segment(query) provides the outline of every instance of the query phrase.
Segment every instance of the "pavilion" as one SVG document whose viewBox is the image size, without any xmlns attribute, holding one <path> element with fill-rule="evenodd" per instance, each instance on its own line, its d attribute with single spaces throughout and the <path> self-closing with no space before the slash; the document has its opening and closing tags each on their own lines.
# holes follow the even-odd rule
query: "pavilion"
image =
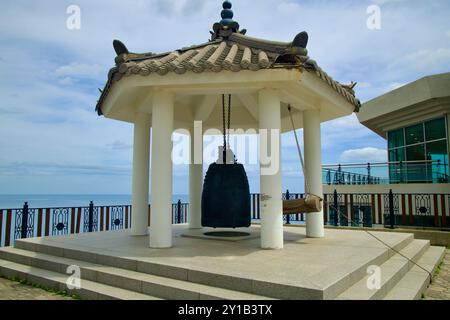
<svg viewBox="0 0 450 320">
<path fill-rule="evenodd" d="M 98 114 L 110 119 L 134 123 L 133 181 L 132 200 L 133 210 L 132 235 L 150 235 L 150 248 L 172 248 L 172 227 L 171 214 L 172 192 L 172 134 L 175 129 L 188 130 L 192 138 L 200 130 L 202 136 L 208 129 L 221 127 L 221 110 L 219 101 L 222 94 L 231 94 L 233 98 L 233 129 L 259 129 L 260 139 L 265 139 L 264 132 L 271 131 L 277 133 L 280 142 L 280 133 L 293 130 L 288 115 L 287 106 L 292 105 L 297 129 L 304 128 L 305 167 L 311 192 L 322 196 L 321 147 L 321 123 L 351 114 L 359 110 L 360 102 L 355 98 L 354 85 L 343 85 L 335 81 L 310 58 L 307 51 L 308 37 L 306 32 L 299 33 L 290 43 L 270 41 L 249 37 L 232 18 L 231 3 L 226 0 L 223 5 L 222 20 L 214 25 L 209 42 L 161 54 L 147 53 L 131 53 L 121 41 L 114 41 L 114 47 L 117 54 L 115 67 L 110 70 L 107 82 L 96 108 Z M 262 204 L 261 247 L 267 249 L 283 249 L 282 190 L 281 167 L 273 174 L 261 175 L 260 190 L 265 196 Z M 191 143 L 191 163 L 189 171 L 190 229 L 201 229 L 201 198 L 203 178 L 203 170 L 201 153 L 202 145 Z M 323 212 L 307 214 L 307 236 L 314 238 L 324 237 Z M 151 228 L 147 228 L 149 195 L 150 157 L 150 139 L 152 156 L 151 175 Z M 272 155 L 277 162 L 281 157 L 281 148 L 272 148 Z"/>
<path fill-rule="evenodd" d="M 322 195 L 320 123 L 358 111 L 360 104 L 353 91 L 354 85 L 344 86 L 333 80 L 307 56 L 307 33 L 300 33 L 290 44 L 249 38 L 232 19 L 231 3 L 224 1 L 223 21 L 214 25 L 211 39 L 208 43 L 162 54 L 132 54 L 119 40 L 113 43 L 118 56 L 97 106 L 98 115 L 134 124 L 133 194 L 132 229 L 108 231 L 16 240 L 13 247 L 0 248 L 0 275 L 17 277 L 45 287 L 76 294 L 85 299 L 157 300 L 161 299 L 184 300 L 223 299 L 227 300 L 306 299 L 323 300 L 420 299 L 445 253 L 445 248 L 430 246 L 430 241 L 414 239 L 414 234 L 392 232 L 324 228 L 323 212 L 307 213 L 307 226 L 283 226 L 282 212 L 281 167 L 269 171 L 264 160 L 261 165 L 262 224 L 249 227 L 250 236 L 243 239 L 219 239 L 205 236 L 201 218 L 201 205 L 203 174 L 201 143 L 191 143 L 190 188 L 190 225 L 172 225 L 171 203 L 172 189 L 172 134 L 175 129 L 184 129 L 192 136 L 207 134 L 208 129 L 221 127 L 220 95 L 229 94 L 233 96 L 233 129 L 258 129 L 263 145 L 267 129 L 275 132 L 276 141 L 268 143 L 274 161 L 280 163 L 280 133 L 293 130 L 287 106 L 292 106 L 295 129 L 304 128 L 305 164 L 310 193 Z M 80 288 L 68 287 L 68 275 L 74 266 L 79 268 Z M 150 140 L 152 140 L 151 193 L 151 225 L 148 229 Z"/>
</svg>

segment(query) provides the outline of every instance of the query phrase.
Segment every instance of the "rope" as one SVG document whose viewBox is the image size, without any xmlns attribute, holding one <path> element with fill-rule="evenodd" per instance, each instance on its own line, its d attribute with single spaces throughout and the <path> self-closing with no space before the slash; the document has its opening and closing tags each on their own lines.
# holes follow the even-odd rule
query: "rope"
<svg viewBox="0 0 450 320">
<path fill-rule="evenodd" d="M 306 172 L 304 160 L 301 149 L 300 145 L 295 126 L 292 114 L 292 110 L 290 105 L 289 104 L 288 109 L 290 118 L 294 133 L 296 143 L 299 156 L 301 165 L 301 168 L 303 172 L 305 180 L 305 188 L 307 195 L 311 195 L 311 190 L 309 185 L 308 178 Z"/>
<path fill-rule="evenodd" d="M 311 195 L 311 191 L 310 189 L 306 172 L 304 160 L 301 150 L 297 134 L 293 118 L 291 106 L 289 104 L 288 109 L 289 113 L 291 122 L 293 129 L 296 143 L 303 173 L 305 178 L 305 187 L 307 195 Z M 431 272 L 427 270 L 423 267 L 391 246 L 375 235 L 368 231 L 364 230 L 366 233 L 387 247 L 394 252 L 398 254 L 406 259 L 410 262 L 424 271 L 429 274 L 430 278 L 430 283 L 432 283 L 433 277 Z M 352 220 L 345 217 L 350 224 L 354 226 L 360 226 Z M 339 213 L 339 216 L 343 216 L 339 210 L 332 205 L 329 206 Z"/>
</svg>

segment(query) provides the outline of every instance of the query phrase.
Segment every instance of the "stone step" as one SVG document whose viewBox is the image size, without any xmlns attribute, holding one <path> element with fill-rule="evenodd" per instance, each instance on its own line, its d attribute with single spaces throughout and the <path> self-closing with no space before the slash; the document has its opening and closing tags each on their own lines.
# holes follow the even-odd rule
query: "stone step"
<svg viewBox="0 0 450 320">
<path fill-rule="evenodd" d="M 67 268 L 72 265 L 80 267 L 82 278 L 87 280 L 117 287 L 127 290 L 159 297 L 164 299 L 179 300 L 203 300 L 207 299 L 222 300 L 264 300 L 269 299 L 268 297 L 231 290 L 185 281 L 143 273 L 119 268 L 101 265 L 88 262 L 33 252 L 25 250 L 12 248 L 2 248 L 0 251 L 0 258 L 18 263 L 48 270 L 62 274 L 66 273 Z"/>
<path fill-rule="evenodd" d="M 368 288 L 368 281 L 372 275 L 367 274 L 360 280 L 336 297 L 339 300 L 371 300 L 382 299 L 400 280 L 415 264 L 407 259 L 408 258 L 416 263 L 419 259 L 430 246 L 430 242 L 427 240 L 415 240 L 399 251 L 401 254 L 396 253 L 383 263 L 379 265 L 381 274 L 381 288 L 372 290 Z"/>
<path fill-rule="evenodd" d="M 422 267 L 414 266 L 397 284 L 384 298 L 386 300 L 419 300 L 430 284 L 430 276 L 428 272 L 433 274 L 438 266 L 444 258 L 445 254 L 445 247 L 433 247 L 435 246 L 429 248 L 417 262 L 418 265 Z"/>
<path fill-rule="evenodd" d="M 59 273 L 13 262 L 0 259 L 0 274 L 7 277 L 16 277 L 22 279 L 26 279 L 28 282 L 59 291 L 66 291 L 70 294 L 75 294 L 86 300 L 162 300 L 153 296 L 138 293 L 83 279 L 81 282 L 81 289 L 69 289 L 66 284 L 69 275 L 66 275 Z"/>
<path fill-rule="evenodd" d="M 367 264 L 351 271 L 350 277 L 347 268 L 342 269 L 343 273 L 333 272 L 333 285 L 325 288 L 309 287 L 303 288 L 282 283 L 270 283 L 266 281 L 234 276 L 218 272 L 214 273 L 152 262 L 133 259 L 128 257 L 107 254 L 103 251 L 84 251 L 78 247 L 59 246 L 58 242 L 42 242 L 35 239 L 24 239 L 15 241 L 15 247 L 20 249 L 88 262 L 99 265 L 113 267 L 168 278 L 225 289 L 279 299 L 333 299 L 354 284 L 367 275 L 367 266 L 375 264 L 380 265 L 386 261 L 394 254 L 393 250 L 387 248 L 378 255 L 373 257 Z M 413 234 L 409 234 L 393 246 L 398 251 L 403 249 L 414 240 Z M 325 279 L 330 275 L 319 275 L 319 279 Z"/>
<path fill-rule="evenodd" d="M 302 288 L 285 284 L 273 283 L 262 280 L 256 280 L 224 274 L 203 271 L 146 261 L 138 261 L 135 259 L 109 254 L 103 252 L 83 251 L 78 248 L 59 247 L 57 244 L 41 243 L 36 239 L 24 239 L 15 241 L 15 248 L 38 254 L 45 254 L 54 257 L 60 257 L 86 263 L 91 264 L 110 267 L 161 277 L 165 279 L 179 280 L 184 282 L 232 291 L 234 297 L 236 292 L 249 294 L 251 296 L 246 296 L 242 298 L 247 300 L 272 298 L 277 299 L 316 299 L 318 300 L 324 298 L 322 293 L 319 289 Z M 403 241 L 398 245 L 411 241 L 409 237 Z M 207 295 L 202 295 L 202 298 L 207 298 Z M 45 260 L 40 263 L 46 264 Z"/>
<path fill-rule="evenodd" d="M 103 251 L 84 251 L 79 247 L 61 246 L 56 242 L 47 241 L 43 242 L 33 239 L 25 239 L 15 241 L 15 247 L 24 250 L 93 263 L 99 265 L 113 267 L 183 281 L 252 294 L 280 299 L 333 299 L 354 284 L 367 275 L 366 270 L 369 265 L 380 265 L 386 261 L 395 253 L 387 247 L 378 255 L 373 257 L 367 264 L 351 271 L 351 277 L 348 273 L 348 268 L 343 268 L 343 274 L 333 272 L 332 286 L 324 288 L 311 287 L 303 288 L 281 283 L 270 283 L 263 280 L 248 279 L 243 277 L 238 277 L 227 274 L 208 272 L 147 261 L 138 261 L 134 258 L 108 254 Z M 414 237 L 411 233 L 394 245 L 395 250 L 401 250 L 413 241 Z M 325 279 L 328 275 L 318 277 Z"/>
<path fill-rule="evenodd" d="M 349 288 L 353 286 L 362 279 L 367 276 L 367 267 L 374 265 L 381 265 L 387 261 L 396 254 L 396 252 L 403 250 L 414 241 L 414 234 L 409 234 L 403 240 L 396 244 L 391 248 L 385 246 L 384 251 L 378 255 L 374 255 L 371 260 L 349 272 L 350 267 L 353 263 L 349 262 L 341 262 L 337 268 L 331 274 L 335 279 L 329 287 L 324 287 L 323 296 L 323 300 L 331 300 L 335 299 Z M 329 270 L 318 274 L 315 280 L 320 286 L 321 282 L 329 283 L 330 274 Z M 375 236 L 379 236 L 377 232 L 372 232 Z"/>
</svg>

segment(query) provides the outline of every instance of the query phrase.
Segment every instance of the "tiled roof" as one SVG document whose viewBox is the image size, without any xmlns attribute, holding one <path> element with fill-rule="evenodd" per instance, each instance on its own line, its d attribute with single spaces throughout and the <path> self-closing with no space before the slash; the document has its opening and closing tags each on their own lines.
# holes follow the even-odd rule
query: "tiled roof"
<svg viewBox="0 0 450 320">
<path fill-rule="evenodd" d="M 142 54 L 130 53 L 120 41 L 115 41 L 114 46 L 117 54 L 116 65 L 109 73 L 108 81 L 97 105 L 97 112 L 102 115 L 101 106 L 109 92 L 113 83 L 130 76 L 147 76 L 153 74 L 163 76 L 169 73 L 183 74 L 189 72 L 199 73 L 206 72 L 219 72 L 226 70 L 237 72 L 244 70 L 256 71 L 264 69 L 287 68 L 301 68 L 316 75 L 355 106 L 355 110 L 359 111 L 360 103 L 353 90 L 354 85 L 343 85 L 334 80 L 318 66 L 316 62 L 308 57 L 306 46 L 308 39 L 307 33 L 302 32 L 290 43 L 276 42 L 252 38 L 239 33 L 233 33 L 225 38 L 218 38 L 202 45 L 190 47 L 163 54 L 154 54 L 150 53 Z"/>
</svg>

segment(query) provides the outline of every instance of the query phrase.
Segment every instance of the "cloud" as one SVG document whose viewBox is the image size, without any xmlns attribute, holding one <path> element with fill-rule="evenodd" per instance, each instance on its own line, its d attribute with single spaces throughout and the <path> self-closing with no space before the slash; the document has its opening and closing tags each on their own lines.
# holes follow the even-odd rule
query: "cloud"
<svg viewBox="0 0 450 320">
<path fill-rule="evenodd" d="M 359 82 L 358 84 L 357 82 L 357 87 L 360 88 L 369 88 L 373 86 L 370 83 L 366 82 Z"/>
<path fill-rule="evenodd" d="M 110 146 L 112 150 L 131 150 L 133 148 L 132 144 L 124 142 L 125 141 L 116 140 L 112 144 L 108 145 Z"/>
<path fill-rule="evenodd" d="M 71 86 L 75 84 L 76 82 L 73 78 L 69 77 L 65 77 L 61 79 L 57 82 L 60 84 L 64 86 Z"/>
<path fill-rule="evenodd" d="M 277 11 L 283 14 L 287 14 L 291 15 L 296 13 L 300 10 L 302 10 L 302 6 L 297 2 L 293 1 L 280 1 L 279 5 L 277 7 Z"/>
<path fill-rule="evenodd" d="M 74 62 L 70 64 L 56 68 L 55 75 L 58 77 L 66 78 L 87 79 L 96 79 L 105 72 L 104 68 L 102 66 L 95 64 L 89 65 L 91 64 L 80 63 Z"/>
<path fill-rule="evenodd" d="M 206 4 L 206 0 L 153 0 L 152 7 L 156 8 L 156 12 L 163 14 L 167 16 L 176 15 L 191 14 L 195 14 L 196 11 L 201 11 Z"/>
<path fill-rule="evenodd" d="M 125 7 L 122 0 L 77 0 L 82 12 L 81 30 L 71 31 L 66 28 L 68 2 L 49 0 L 34 1 L 24 0 L 3 0 L 0 24 L 0 46 L 2 50 L 0 61 L 0 182 L 0 193 L 23 192 L 54 192 L 95 193 L 99 190 L 114 193 L 121 192 L 130 193 L 130 179 L 124 175 L 94 174 L 103 168 L 124 173 L 131 165 L 132 125 L 98 117 L 93 110 L 99 95 L 97 88 L 102 88 L 106 80 L 108 71 L 114 64 L 113 39 L 121 39 L 132 52 L 163 52 L 208 41 L 211 26 L 220 19 L 221 3 L 207 0 L 129 0 Z M 449 71 L 449 46 L 446 36 L 450 36 L 448 17 L 450 2 L 445 0 L 421 1 L 377 1 L 382 6 L 382 30 L 375 32 L 368 30 L 366 26 L 368 1 L 260 0 L 256 6 L 254 0 L 233 1 L 235 19 L 242 27 L 248 29 L 248 35 L 272 40 L 291 41 L 298 32 L 305 30 L 310 34 L 308 52 L 331 77 L 342 82 L 358 81 L 357 95 L 364 102 L 385 92 L 394 85 L 408 83 L 428 74 Z M 345 151 L 365 149 L 369 146 L 383 151 L 387 142 L 357 122 L 355 115 L 322 124 L 323 163 L 338 163 Z M 292 134 L 283 136 L 283 166 L 285 186 L 296 192 L 301 187 L 298 159 Z M 176 167 L 175 174 L 174 193 L 186 193 L 186 167 Z M 250 182 L 256 192 L 258 185 L 258 166 L 248 166 Z M 38 177 L 22 175 L 17 178 L 6 173 L 14 173 L 14 163 L 25 172 L 47 173 Z M 76 178 L 73 172 L 88 172 L 92 175 L 80 173 L 81 178 Z"/>
<path fill-rule="evenodd" d="M 348 146 L 352 144 L 358 144 L 362 145 L 366 144 L 369 138 L 373 133 L 358 122 L 357 116 L 353 114 L 353 115 L 330 121 L 322 124 L 322 147 L 326 150 L 336 151 L 340 146 Z"/>
<path fill-rule="evenodd" d="M 402 76 L 416 74 L 416 78 L 422 77 L 427 75 L 450 71 L 450 48 L 437 48 L 435 49 L 422 49 L 402 56 L 395 59 L 392 63 L 388 65 L 387 70 L 389 72 L 395 72 Z"/>
<path fill-rule="evenodd" d="M 387 92 L 392 91 L 404 86 L 405 85 L 407 84 L 405 83 L 401 83 L 396 82 L 389 84 L 389 85 L 386 91 Z"/>
<path fill-rule="evenodd" d="M 359 149 L 352 149 L 344 151 L 340 156 L 340 160 L 347 163 L 351 162 L 352 163 L 366 163 L 383 162 L 387 162 L 387 152 L 385 149 L 381 149 L 370 147 Z"/>
<path fill-rule="evenodd" d="M 400 3 L 409 1 L 411 0 L 373 0 L 374 3 L 378 5 L 382 5 L 391 4 Z"/>
<path fill-rule="evenodd" d="M 16 162 L 8 164 L 0 165 L 0 175 L 23 176 L 32 176 L 36 177 L 41 176 L 77 176 L 81 175 L 96 176 L 131 176 L 131 166 L 115 166 L 93 165 L 85 165 L 74 163 L 46 162 Z"/>
</svg>

